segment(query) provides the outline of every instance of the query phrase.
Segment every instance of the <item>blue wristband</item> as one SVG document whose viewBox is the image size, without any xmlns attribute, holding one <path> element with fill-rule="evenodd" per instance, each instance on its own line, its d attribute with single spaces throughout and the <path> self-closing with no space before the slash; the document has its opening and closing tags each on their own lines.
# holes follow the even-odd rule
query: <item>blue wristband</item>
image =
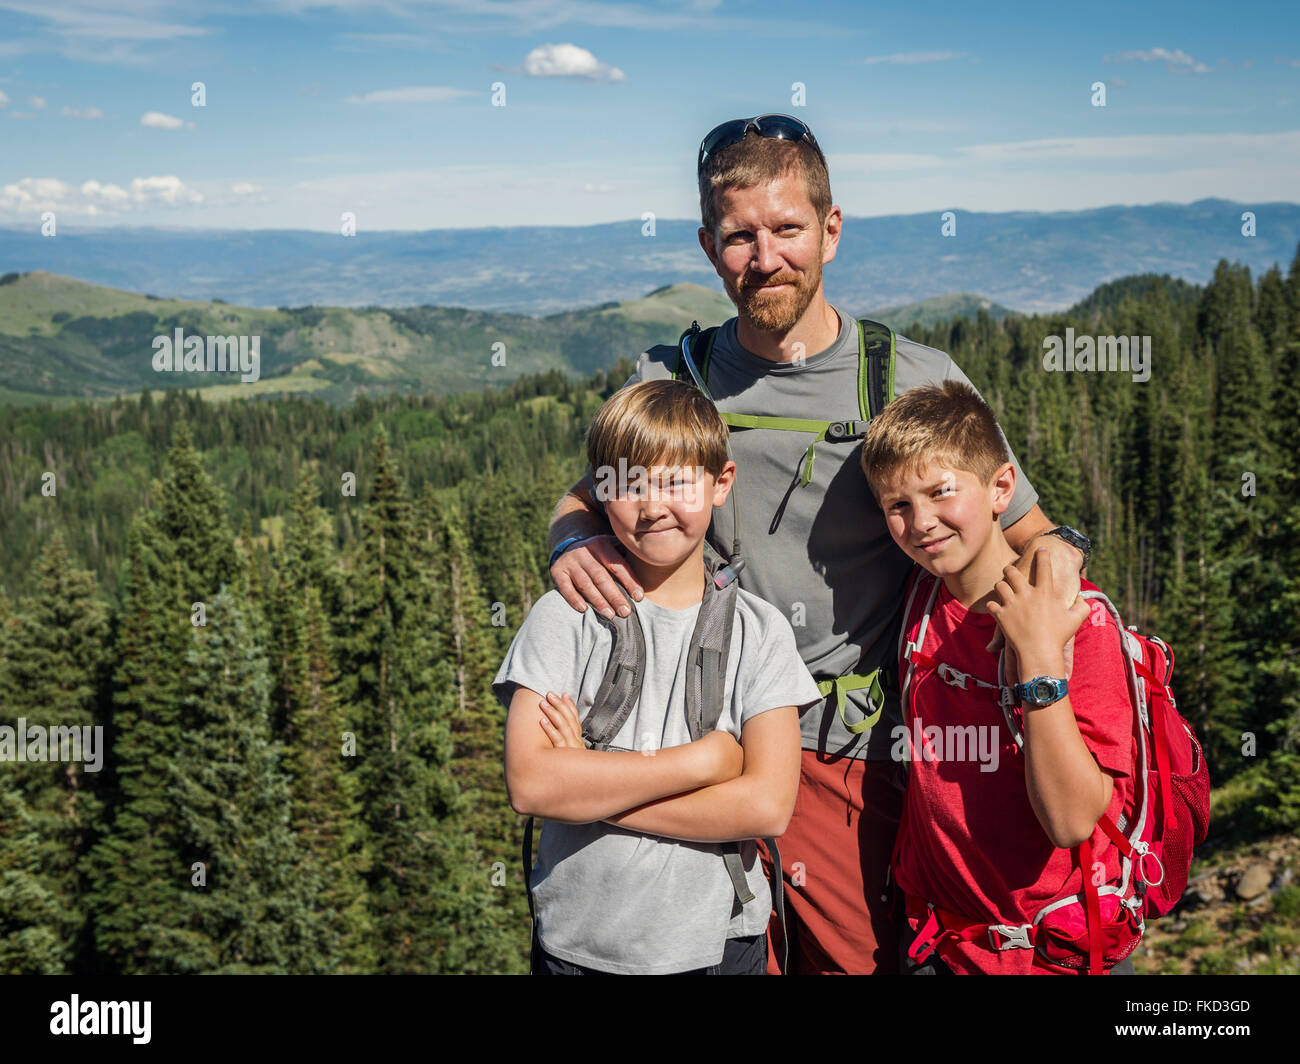
<svg viewBox="0 0 1300 1064">
<path fill-rule="evenodd" d="M 571 536 L 560 542 L 553 550 L 548 561 L 548 569 L 552 567 L 561 555 L 566 552 L 569 548 L 595 536 Z"/>
</svg>

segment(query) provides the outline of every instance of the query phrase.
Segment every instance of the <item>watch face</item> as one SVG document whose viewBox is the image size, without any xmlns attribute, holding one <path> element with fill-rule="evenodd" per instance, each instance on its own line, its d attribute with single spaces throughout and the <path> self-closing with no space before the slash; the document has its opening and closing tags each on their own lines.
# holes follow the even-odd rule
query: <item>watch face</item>
<svg viewBox="0 0 1300 1064">
<path fill-rule="evenodd" d="M 1051 699 L 1055 689 L 1054 685 L 1045 679 L 1041 679 L 1034 683 L 1031 692 L 1033 700 L 1037 702 L 1044 702 Z"/>
</svg>

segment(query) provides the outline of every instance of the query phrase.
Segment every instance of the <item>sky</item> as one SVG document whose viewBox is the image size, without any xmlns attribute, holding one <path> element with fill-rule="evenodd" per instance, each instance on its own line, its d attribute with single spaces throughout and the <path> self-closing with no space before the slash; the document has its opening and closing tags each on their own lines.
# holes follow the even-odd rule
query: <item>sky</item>
<svg viewBox="0 0 1300 1064">
<path fill-rule="evenodd" d="M 359 229 L 412 230 L 532 225 L 573 226 L 643 218 L 699 218 L 694 166 L 701 137 L 722 120 L 771 112 L 794 114 L 809 124 L 827 156 L 834 199 L 849 217 L 939 211 L 1074 210 L 1111 204 L 1186 203 L 1212 195 L 1248 203 L 1296 201 L 1300 187 L 1300 6 L 1294 3 L 1022 5 L 951 3 L 878 6 L 851 0 L 789 4 L 726 0 L 621 3 L 604 0 L 287 0 L 224 4 L 205 0 L 0 0 L 0 226 L 39 226 L 42 213 L 54 211 L 60 228 L 122 225 L 338 231 L 346 211 Z"/>
</svg>

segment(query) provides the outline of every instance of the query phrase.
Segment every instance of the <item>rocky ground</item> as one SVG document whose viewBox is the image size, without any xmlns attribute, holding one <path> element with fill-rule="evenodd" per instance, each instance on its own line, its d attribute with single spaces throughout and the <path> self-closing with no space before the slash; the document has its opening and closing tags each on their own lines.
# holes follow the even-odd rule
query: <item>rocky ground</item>
<svg viewBox="0 0 1300 1064">
<path fill-rule="evenodd" d="M 1300 839 L 1290 835 L 1276 835 L 1237 848 L 1208 854 L 1203 860 L 1198 853 L 1187 889 L 1178 907 L 1167 916 L 1149 921 L 1143 944 L 1133 958 L 1138 974 L 1300 974 Z"/>
</svg>

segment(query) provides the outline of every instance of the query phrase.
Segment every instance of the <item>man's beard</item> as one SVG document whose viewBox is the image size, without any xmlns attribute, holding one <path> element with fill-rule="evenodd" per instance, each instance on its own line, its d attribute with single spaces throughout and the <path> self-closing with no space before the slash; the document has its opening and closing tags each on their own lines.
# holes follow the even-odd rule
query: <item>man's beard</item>
<svg viewBox="0 0 1300 1064">
<path fill-rule="evenodd" d="M 773 291 L 747 286 L 738 289 L 726 284 L 728 293 L 739 312 L 759 331 L 782 334 L 788 332 L 796 325 L 807 309 L 821 282 L 821 261 L 818 255 L 811 270 L 804 275 L 784 276 L 779 273 L 766 280 L 768 284 L 787 282 L 791 286 Z"/>
</svg>

